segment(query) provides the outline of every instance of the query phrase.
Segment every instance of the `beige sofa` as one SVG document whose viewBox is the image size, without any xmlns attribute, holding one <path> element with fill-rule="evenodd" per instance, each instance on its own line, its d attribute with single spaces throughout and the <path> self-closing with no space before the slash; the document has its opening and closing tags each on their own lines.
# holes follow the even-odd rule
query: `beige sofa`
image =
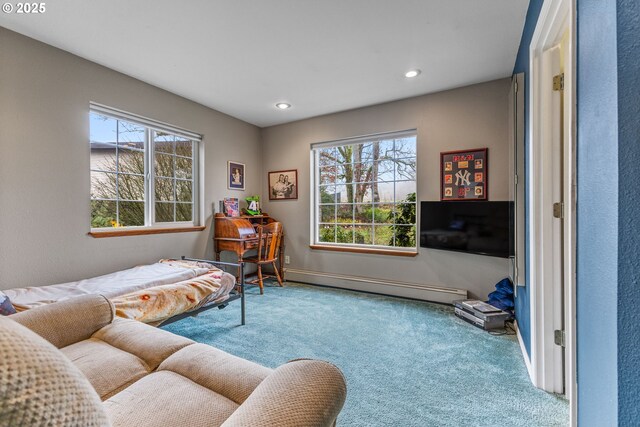
<svg viewBox="0 0 640 427">
<path fill-rule="evenodd" d="M 346 396 L 345 380 L 339 370 L 331 364 L 315 360 L 295 360 L 272 370 L 216 349 L 135 321 L 115 318 L 112 304 L 102 296 L 92 295 L 48 305 L 0 319 L 0 426 L 27 425 L 83 426 L 102 425 L 148 427 L 171 426 L 276 426 L 280 427 L 329 426 L 334 424 Z"/>
</svg>

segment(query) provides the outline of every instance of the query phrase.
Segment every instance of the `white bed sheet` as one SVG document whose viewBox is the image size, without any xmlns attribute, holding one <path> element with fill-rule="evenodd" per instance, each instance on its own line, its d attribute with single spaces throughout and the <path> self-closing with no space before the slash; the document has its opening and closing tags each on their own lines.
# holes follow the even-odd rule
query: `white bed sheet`
<svg viewBox="0 0 640 427">
<path fill-rule="evenodd" d="M 46 286 L 12 289 L 4 291 L 14 305 L 19 311 L 87 294 L 102 294 L 108 298 L 112 298 L 154 286 L 176 283 L 207 273 L 210 269 L 199 267 L 187 268 L 174 266 L 164 263 L 155 263 L 148 265 L 144 265 L 93 278 L 78 281 Z"/>
</svg>

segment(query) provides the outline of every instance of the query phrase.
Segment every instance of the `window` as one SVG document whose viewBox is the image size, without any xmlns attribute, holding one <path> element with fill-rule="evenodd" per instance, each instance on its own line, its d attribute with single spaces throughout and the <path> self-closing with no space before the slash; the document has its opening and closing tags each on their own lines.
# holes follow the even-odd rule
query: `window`
<svg viewBox="0 0 640 427">
<path fill-rule="evenodd" d="M 194 225 L 198 224 L 197 161 L 200 136 L 147 119 L 92 104 L 90 118 L 91 228 L 96 229 L 127 227 L 163 227 L 175 225 Z"/>
<path fill-rule="evenodd" d="M 358 248 L 379 249 L 416 252 L 416 131 L 401 132 L 334 142 L 316 144 L 312 146 L 312 157 L 314 173 L 315 203 L 312 221 L 312 244 L 322 246 L 337 246 Z"/>
</svg>

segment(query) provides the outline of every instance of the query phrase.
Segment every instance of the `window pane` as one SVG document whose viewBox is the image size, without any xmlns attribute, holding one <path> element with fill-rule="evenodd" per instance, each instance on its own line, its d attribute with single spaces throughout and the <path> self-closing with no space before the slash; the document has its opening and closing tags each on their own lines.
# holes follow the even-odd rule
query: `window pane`
<svg viewBox="0 0 640 427">
<path fill-rule="evenodd" d="M 374 222 L 379 224 L 383 223 L 394 224 L 394 204 L 374 204 Z"/>
<path fill-rule="evenodd" d="M 394 150 L 395 158 L 401 158 L 416 157 L 416 139 L 415 135 L 410 137 L 402 138 L 395 139 L 395 148 Z"/>
<path fill-rule="evenodd" d="M 336 192 L 335 186 L 321 186 L 320 188 L 319 186 L 320 196 L 320 203 L 335 203 L 336 199 L 336 197 L 335 190 Z"/>
<path fill-rule="evenodd" d="M 91 201 L 91 228 L 115 227 L 116 223 L 116 218 L 117 214 L 116 209 L 116 201 L 95 201 Z"/>
<path fill-rule="evenodd" d="M 377 173 L 373 176 L 372 181 L 385 181 L 389 182 L 394 180 L 395 164 L 392 160 L 384 160 L 377 162 Z"/>
<path fill-rule="evenodd" d="M 353 221 L 353 204 L 341 204 L 337 206 L 337 222 L 347 222 L 352 223 Z"/>
<path fill-rule="evenodd" d="M 144 187 L 144 176 L 122 174 L 118 174 L 118 191 L 120 200 L 137 200 L 144 201 L 145 188 Z"/>
<path fill-rule="evenodd" d="M 369 204 L 370 205 L 364 204 L 356 204 L 355 207 L 355 212 L 354 217 L 356 223 L 372 223 L 373 217 L 373 206 Z"/>
<path fill-rule="evenodd" d="M 416 203 L 402 203 L 396 205 L 395 224 L 404 224 L 411 225 L 416 224 Z"/>
<path fill-rule="evenodd" d="M 335 147 L 330 147 L 332 148 L 327 148 L 319 150 L 318 157 L 319 166 L 321 167 L 331 165 L 335 165 L 336 161 L 336 151 Z"/>
<path fill-rule="evenodd" d="M 96 143 L 92 142 L 90 146 L 90 170 L 97 170 L 116 172 L 116 146 L 103 143 Z"/>
<path fill-rule="evenodd" d="M 131 173 L 143 175 L 145 174 L 145 170 L 144 166 L 145 162 L 144 155 L 144 151 L 134 150 L 119 148 L 118 151 L 118 164 L 119 168 L 118 172 Z"/>
<path fill-rule="evenodd" d="M 176 221 L 192 221 L 192 204 L 190 203 L 177 203 L 176 206 Z"/>
<path fill-rule="evenodd" d="M 145 133 L 145 128 L 141 126 L 129 122 L 118 120 L 118 145 L 122 147 L 144 149 Z"/>
<path fill-rule="evenodd" d="M 98 143 L 107 143 L 113 145 L 117 144 L 117 120 L 104 115 L 92 112 L 90 115 L 90 140 L 91 144 Z"/>
<path fill-rule="evenodd" d="M 319 184 L 322 185 L 331 184 L 335 184 L 336 178 L 336 167 L 334 166 L 326 166 L 328 167 L 324 167 L 320 168 L 320 180 Z"/>
<path fill-rule="evenodd" d="M 175 145 L 176 154 L 180 156 L 183 156 L 191 158 L 192 156 L 192 141 L 184 138 L 176 137 L 176 147 Z"/>
<path fill-rule="evenodd" d="M 327 223 L 336 222 L 336 212 L 335 214 L 336 205 L 321 205 L 320 208 L 320 222 Z"/>
<path fill-rule="evenodd" d="M 192 202 L 192 182 L 188 181 L 176 180 L 176 195 L 177 201 L 184 202 Z"/>
<path fill-rule="evenodd" d="M 170 177 L 174 177 L 174 162 L 175 156 L 163 154 L 156 153 L 154 161 L 154 172 L 156 176 Z"/>
<path fill-rule="evenodd" d="M 190 179 L 192 178 L 192 160 L 189 158 L 176 157 L 176 164 L 175 175 L 177 178 Z"/>
<path fill-rule="evenodd" d="M 157 202 L 155 205 L 155 222 L 174 222 L 174 203 L 168 203 Z"/>
<path fill-rule="evenodd" d="M 318 237 L 320 242 L 328 242 L 335 243 L 335 232 L 336 226 L 332 224 L 319 224 L 319 230 Z"/>
<path fill-rule="evenodd" d="M 369 182 L 372 180 L 373 166 L 373 162 L 368 162 L 364 163 L 355 163 L 353 166 L 353 182 Z"/>
<path fill-rule="evenodd" d="M 174 201 L 174 180 L 170 178 L 156 178 L 154 183 L 155 201 Z"/>
<path fill-rule="evenodd" d="M 375 232 L 374 240 L 374 244 L 376 245 L 389 246 L 393 246 L 393 226 L 389 225 L 383 226 L 374 226 L 374 234 Z"/>
<path fill-rule="evenodd" d="M 336 242 L 339 243 L 353 243 L 353 225 L 341 225 L 337 227 L 337 231 Z"/>
<path fill-rule="evenodd" d="M 174 142 L 175 138 L 173 135 L 167 133 L 156 131 L 154 134 L 154 146 L 156 153 L 159 152 L 171 154 L 175 154 L 175 146 Z"/>
<path fill-rule="evenodd" d="M 405 201 L 407 198 L 411 198 L 415 202 L 416 185 L 415 181 L 400 181 L 395 183 L 395 198 L 397 202 Z"/>
<path fill-rule="evenodd" d="M 365 244 L 369 245 L 373 243 L 373 230 L 372 226 L 354 226 L 354 244 Z"/>
<path fill-rule="evenodd" d="M 116 199 L 116 191 L 117 175 L 114 173 L 92 172 L 91 173 L 91 198 L 106 199 Z"/>
<path fill-rule="evenodd" d="M 392 202 L 395 200 L 394 196 L 394 192 L 395 188 L 394 183 L 389 183 L 383 182 L 385 183 L 377 183 L 377 195 L 376 199 L 380 202 Z"/>
<path fill-rule="evenodd" d="M 348 202 L 352 201 L 353 198 L 351 190 L 353 189 L 353 185 L 337 185 L 336 188 L 336 198 L 337 202 L 347 203 Z"/>
<path fill-rule="evenodd" d="M 379 141 L 380 159 L 386 159 L 393 158 L 394 156 L 394 140 L 392 139 L 386 139 Z"/>
<path fill-rule="evenodd" d="M 416 180 L 416 161 L 415 157 L 410 159 L 399 159 L 395 161 L 396 168 L 395 173 L 395 180 Z"/>
<path fill-rule="evenodd" d="M 394 226 L 395 240 L 395 246 L 400 247 L 416 247 L 416 229 L 414 225 L 409 226 L 399 225 Z"/>
<path fill-rule="evenodd" d="M 119 210 L 119 221 L 120 225 L 124 227 L 133 226 L 141 226 L 145 225 L 145 215 L 144 202 L 137 202 L 121 201 L 118 202 Z"/>
</svg>

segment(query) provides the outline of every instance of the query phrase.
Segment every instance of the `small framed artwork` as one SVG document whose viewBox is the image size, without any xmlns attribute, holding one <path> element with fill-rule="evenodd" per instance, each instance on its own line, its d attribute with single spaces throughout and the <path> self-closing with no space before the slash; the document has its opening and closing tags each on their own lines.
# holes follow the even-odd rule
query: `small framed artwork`
<svg viewBox="0 0 640 427">
<path fill-rule="evenodd" d="M 232 161 L 228 161 L 228 169 L 227 167 L 228 175 L 228 189 L 237 190 L 245 190 L 245 164 L 240 163 Z"/>
<path fill-rule="evenodd" d="M 441 153 L 441 200 L 487 200 L 488 176 L 488 148 L 482 148 L 480 149 L 454 151 Z"/>
<path fill-rule="evenodd" d="M 293 170 L 273 171 L 268 173 L 268 182 L 269 200 L 284 200 L 297 199 L 298 197 L 297 170 Z"/>
</svg>

